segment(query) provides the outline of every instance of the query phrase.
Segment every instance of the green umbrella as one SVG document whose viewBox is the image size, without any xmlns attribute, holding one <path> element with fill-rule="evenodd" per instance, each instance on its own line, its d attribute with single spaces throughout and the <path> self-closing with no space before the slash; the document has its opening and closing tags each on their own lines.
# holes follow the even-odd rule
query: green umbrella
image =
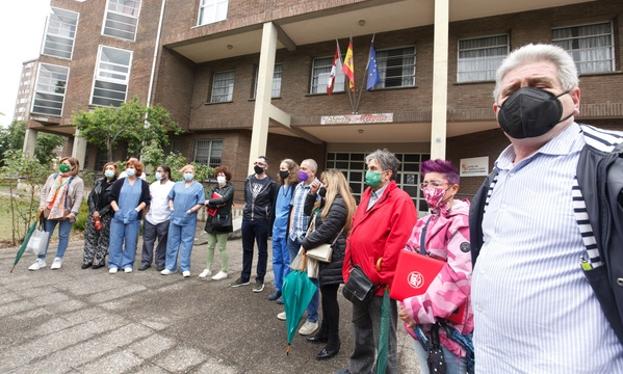
<svg viewBox="0 0 623 374">
<path fill-rule="evenodd" d="M 309 279 L 305 270 L 294 269 L 285 277 L 282 289 L 282 296 L 284 303 L 285 310 L 288 348 L 286 352 L 289 353 L 291 343 L 302 316 L 318 287 Z M 306 262 L 303 259 L 303 265 Z M 303 268 L 306 268 L 305 264 Z"/>
<path fill-rule="evenodd" d="M 23 255 L 27 247 L 30 238 L 35 230 L 37 223 L 38 222 L 33 222 L 35 223 L 32 223 L 27 232 L 22 243 L 17 251 L 13 266 L 10 271 L 12 273 Z"/>
<path fill-rule="evenodd" d="M 386 289 L 384 293 L 381 309 L 379 340 L 377 344 L 376 370 L 375 371 L 376 374 L 385 374 L 388 358 L 390 318 L 390 302 L 388 290 Z"/>
</svg>

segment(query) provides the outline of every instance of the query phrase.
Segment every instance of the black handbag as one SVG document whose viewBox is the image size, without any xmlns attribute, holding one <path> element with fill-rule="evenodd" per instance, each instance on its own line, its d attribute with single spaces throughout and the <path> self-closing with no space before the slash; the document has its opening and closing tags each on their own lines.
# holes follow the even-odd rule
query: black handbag
<svg viewBox="0 0 623 374">
<path fill-rule="evenodd" d="M 359 266 L 354 266 L 351 271 L 348 281 L 344 286 L 342 292 L 345 298 L 353 303 L 362 304 L 366 304 L 371 299 L 375 292 L 375 288 L 374 285 L 365 274 Z"/>
</svg>

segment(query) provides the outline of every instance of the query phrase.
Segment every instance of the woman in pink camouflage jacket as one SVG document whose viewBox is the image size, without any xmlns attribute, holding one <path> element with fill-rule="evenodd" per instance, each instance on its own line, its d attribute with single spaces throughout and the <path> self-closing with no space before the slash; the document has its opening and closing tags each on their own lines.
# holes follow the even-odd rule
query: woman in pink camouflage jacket
<svg viewBox="0 0 623 374">
<path fill-rule="evenodd" d="M 443 160 L 429 160 L 422 163 L 421 170 L 423 181 L 420 187 L 432 214 L 419 219 L 406 246 L 407 250 L 420 252 L 420 244 L 424 235 L 424 248 L 429 256 L 446 262 L 424 294 L 404 299 L 400 306 L 400 316 L 409 332 L 415 339 L 416 351 L 422 374 L 428 374 L 427 358 L 428 353 L 425 347 L 429 347 L 432 329 L 437 330 L 448 374 L 468 372 L 467 349 L 449 336 L 457 333 L 470 340 L 473 329 L 473 314 L 469 304 L 472 267 L 470 253 L 468 220 L 469 212 L 469 202 L 453 199 L 459 190 L 459 176 L 451 162 Z"/>
</svg>

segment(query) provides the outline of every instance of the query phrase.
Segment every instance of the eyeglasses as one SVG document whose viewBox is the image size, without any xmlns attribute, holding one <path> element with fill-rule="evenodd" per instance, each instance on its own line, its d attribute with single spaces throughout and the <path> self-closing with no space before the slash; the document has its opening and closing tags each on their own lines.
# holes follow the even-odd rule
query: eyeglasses
<svg viewBox="0 0 623 374">
<path fill-rule="evenodd" d="M 429 181 L 421 183 L 419 186 L 420 189 L 424 189 L 430 186 L 433 187 L 441 187 L 447 185 L 448 185 L 448 183 L 443 181 L 439 181 L 433 180 L 434 181 Z"/>
</svg>

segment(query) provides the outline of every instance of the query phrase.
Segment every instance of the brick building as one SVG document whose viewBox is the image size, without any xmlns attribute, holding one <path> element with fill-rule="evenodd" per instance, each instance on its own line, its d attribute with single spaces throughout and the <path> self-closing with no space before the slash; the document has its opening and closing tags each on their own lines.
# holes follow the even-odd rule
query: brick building
<svg viewBox="0 0 623 374">
<path fill-rule="evenodd" d="M 75 135 L 70 115 L 77 110 L 99 105 L 116 105 L 133 96 L 148 104 L 159 103 L 168 108 L 186 133 L 175 140 L 174 147 L 192 159 L 213 165 L 224 164 L 232 167 L 235 183 L 242 183 L 250 168 L 249 159 L 265 153 L 273 162 L 273 173 L 280 158 L 315 158 L 323 168 L 337 168 L 345 172 L 356 195 L 363 188 L 363 154 L 383 146 L 397 153 L 403 161 L 398 183 L 411 194 L 420 211 L 426 208 L 417 194 L 419 162 L 432 156 L 449 158 L 458 165 L 461 159 L 481 157 L 490 168 L 501 149 L 508 143 L 496 124 L 492 110 L 493 73 L 508 51 L 530 42 L 554 42 L 570 51 L 578 64 L 583 94 L 580 120 L 610 128 L 623 129 L 622 23 L 623 3 L 618 0 L 528 0 L 515 2 L 488 0 L 453 1 L 445 0 L 100 0 L 51 0 L 52 9 L 43 39 L 37 82 L 29 124 L 28 139 L 33 140 L 37 131 L 53 132 L 73 138 L 73 154 L 86 160 L 87 167 L 95 167 L 100 154 Z M 365 68 L 373 34 L 381 80 L 372 91 L 363 91 L 357 116 L 345 91 L 344 76 L 338 73 L 334 96 L 325 94 L 337 38 L 343 55 L 352 35 L 357 85 L 365 84 Z M 463 194 L 470 195 L 482 180 L 481 176 L 463 178 Z"/>
<path fill-rule="evenodd" d="M 30 109 L 32 105 L 32 100 L 36 78 L 37 66 L 37 60 L 31 60 L 23 63 L 17 95 L 13 119 L 17 121 L 24 121 L 28 120 Z"/>
</svg>

